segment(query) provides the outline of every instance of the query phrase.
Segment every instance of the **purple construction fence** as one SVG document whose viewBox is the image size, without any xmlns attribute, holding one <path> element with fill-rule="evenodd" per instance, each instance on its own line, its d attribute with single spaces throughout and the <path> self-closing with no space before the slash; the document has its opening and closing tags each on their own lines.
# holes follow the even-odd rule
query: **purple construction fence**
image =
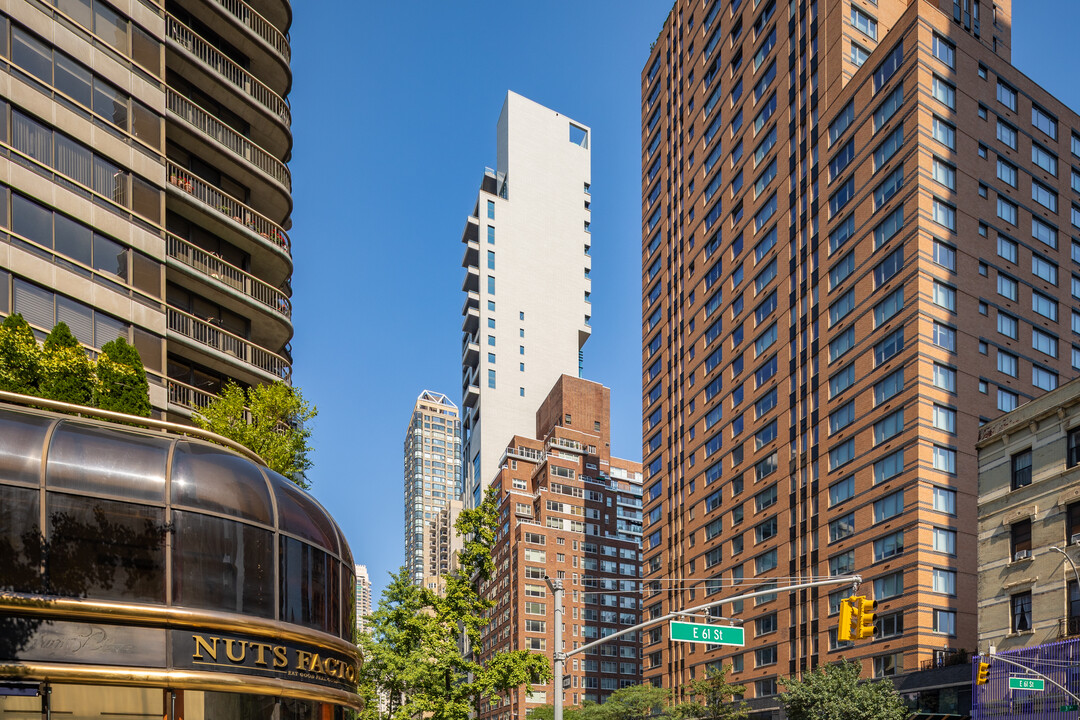
<svg viewBox="0 0 1080 720">
<path fill-rule="evenodd" d="M 1080 637 L 1033 647 L 998 653 L 997 655 L 1022 665 L 1029 671 L 995 658 L 990 658 L 989 683 L 976 686 L 975 681 L 979 662 L 987 662 L 987 656 L 977 656 L 972 659 L 973 720 L 1077 720 L 1080 716 L 1080 710 L 1062 710 L 1063 707 L 1078 706 L 1079 702 L 1048 681 L 1044 681 L 1045 690 L 1009 689 L 1009 678 L 1039 679 L 1044 676 L 1066 688 L 1072 693 L 1080 695 Z"/>
</svg>

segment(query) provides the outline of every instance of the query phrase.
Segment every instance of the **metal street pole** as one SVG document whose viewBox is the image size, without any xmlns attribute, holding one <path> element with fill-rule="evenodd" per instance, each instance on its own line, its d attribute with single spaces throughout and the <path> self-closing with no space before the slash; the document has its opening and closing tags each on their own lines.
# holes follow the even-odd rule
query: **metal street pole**
<svg viewBox="0 0 1080 720">
<path fill-rule="evenodd" d="M 563 612 L 564 588 L 562 579 L 552 579 L 545 576 L 546 582 L 553 592 L 554 600 L 554 643 L 555 647 L 553 653 L 554 693 L 553 705 L 554 715 L 554 720 L 563 720 L 563 680 L 566 655 L 563 648 Z"/>
<path fill-rule="evenodd" d="M 1050 549 L 1057 552 L 1061 553 L 1070 566 L 1074 574 L 1074 578 L 1077 583 L 1078 593 L 1080 593 L 1080 573 L 1077 572 L 1077 567 L 1073 561 L 1064 550 L 1056 546 L 1051 546 Z M 1070 600 L 1067 585 L 1066 587 L 1066 623 L 1068 618 L 1068 606 Z"/>
</svg>

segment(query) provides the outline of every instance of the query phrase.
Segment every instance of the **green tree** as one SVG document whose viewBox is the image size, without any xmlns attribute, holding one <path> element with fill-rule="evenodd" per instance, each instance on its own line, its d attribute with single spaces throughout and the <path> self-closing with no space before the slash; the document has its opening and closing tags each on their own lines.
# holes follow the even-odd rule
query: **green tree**
<svg viewBox="0 0 1080 720">
<path fill-rule="evenodd" d="M 480 645 L 480 632 L 488 621 L 486 615 L 494 603 L 480 596 L 477 587 L 495 573 L 491 552 L 498 523 L 495 491 L 490 491 L 478 509 L 462 511 L 455 526 L 465 545 L 459 556 L 459 569 L 447 577 L 445 595 L 441 597 L 431 590 L 413 585 L 405 568 L 394 574 L 370 620 L 371 634 L 360 637 L 362 657 L 360 694 L 367 699 L 384 695 L 390 699 L 386 713 L 380 713 L 375 703 L 368 703 L 363 714 L 366 720 L 413 720 L 419 716 L 429 720 L 463 720 L 511 690 L 549 680 L 551 673 L 547 657 L 522 650 L 497 653 L 483 665 L 465 657 L 459 648 L 459 637 L 463 635 L 473 647 Z"/>
<path fill-rule="evenodd" d="M 727 675 L 732 669 L 731 664 L 709 667 L 704 678 L 695 679 L 683 686 L 683 692 L 693 698 L 674 707 L 674 714 L 679 718 L 707 720 L 743 720 L 749 716 L 749 705 L 741 700 L 735 700 L 734 695 L 743 695 L 746 691 L 746 686 L 727 683 Z"/>
<path fill-rule="evenodd" d="M 233 382 L 227 384 L 217 398 L 192 418 L 196 425 L 242 444 L 263 458 L 269 468 L 288 478 L 304 489 L 310 487 L 305 474 L 312 466 L 309 422 L 317 416 L 317 408 L 305 401 L 299 389 L 278 381 L 271 384 L 252 387 L 246 391 Z"/>
<path fill-rule="evenodd" d="M 103 347 L 97 362 L 97 382 L 94 387 L 93 400 L 94 407 L 106 410 L 144 417 L 150 417 L 149 387 L 143 363 L 137 349 L 121 337 L 106 343 Z"/>
<path fill-rule="evenodd" d="M 0 326 L 0 390 L 30 395 L 37 395 L 40 378 L 40 358 L 41 352 L 30 326 L 18 312 L 7 316 Z"/>
<path fill-rule="evenodd" d="M 910 713 L 889 678 L 870 681 L 860 681 L 861 665 L 857 662 L 840 661 L 840 663 L 821 666 L 806 674 L 800 679 L 794 677 L 779 681 L 786 689 L 779 697 L 790 720 L 902 720 Z"/>
<path fill-rule="evenodd" d="M 563 720 L 665 720 L 669 718 L 681 718 L 676 708 L 670 707 L 671 693 L 661 687 L 645 684 L 630 686 L 615 691 L 601 704 L 587 702 L 577 707 L 564 707 Z M 532 708 L 528 714 L 529 720 L 554 720 L 554 708 L 550 705 Z"/>
<path fill-rule="evenodd" d="M 61 322 L 54 327 L 45 340 L 40 363 L 40 397 L 84 406 L 91 404 L 94 387 L 94 367 L 83 348 L 65 323 Z"/>
</svg>

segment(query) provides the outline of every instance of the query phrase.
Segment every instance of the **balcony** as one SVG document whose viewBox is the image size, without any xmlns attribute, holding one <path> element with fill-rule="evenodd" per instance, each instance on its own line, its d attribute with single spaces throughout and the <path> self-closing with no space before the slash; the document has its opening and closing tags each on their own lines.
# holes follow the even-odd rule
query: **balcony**
<svg viewBox="0 0 1080 720">
<path fill-rule="evenodd" d="M 285 319 L 291 318 L 291 304 L 289 298 L 283 292 L 177 236 L 171 233 L 166 234 L 166 250 L 168 257 L 176 260 L 205 276 L 234 290 L 254 300 Z"/>
<path fill-rule="evenodd" d="M 477 266 L 479 265 L 479 245 L 475 240 L 471 240 L 466 243 L 466 248 L 462 262 L 462 267 Z"/>
<path fill-rule="evenodd" d="M 470 384 L 466 386 L 464 401 L 465 407 L 470 408 L 475 406 L 479 399 L 479 387 L 476 385 Z"/>
<path fill-rule="evenodd" d="M 166 166 L 170 185 L 185 193 L 191 198 L 206 206 L 220 216 L 246 228 L 260 237 L 267 243 L 291 257 L 291 244 L 287 234 L 278 224 L 236 199 L 170 161 L 166 159 Z"/>
<path fill-rule="evenodd" d="M 288 103 L 275 92 L 229 58 L 173 16 L 166 12 L 166 36 L 197 59 L 200 63 L 213 71 L 230 85 L 237 88 L 279 121 L 288 129 L 291 125 L 291 113 Z"/>
<path fill-rule="evenodd" d="M 1059 619 L 1059 638 L 1074 637 L 1080 635 L 1080 616 L 1067 616 Z"/>
<path fill-rule="evenodd" d="M 580 453 L 584 453 L 584 447 L 581 442 L 569 439 L 554 436 L 548 438 L 548 446 Z"/>
<path fill-rule="evenodd" d="M 952 666 L 970 664 L 970 658 L 969 653 L 963 649 L 958 650 L 947 648 L 933 651 L 934 657 L 921 663 L 920 670 L 926 670 Z"/>
<path fill-rule="evenodd" d="M 479 310 L 471 307 L 466 309 L 463 320 L 462 331 L 473 336 L 478 329 L 479 323 Z"/>
<path fill-rule="evenodd" d="M 200 107 L 171 88 L 167 88 L 166 103 L 169 111 L 203 136 L 225 149 L 235 157 L 253 166 L 281 186 L 286 193 L 291 193 L 291 174 L 286 165 L 273 155 L 234 130 Z"/>
<path fill-rule="evenodd" d="M 479 293 L 479 277 L 480 279 L 479 268 L 475 266 L 468 266 L 466 276 L 463 282 L 462 291 L 472 293 Z"/>
<path fill-rule="evenodd" d="M 169 403 L 194 411 L 198 411 L 206 408 L 218 397 L 214 394 L 171 378 L 166 380 L 169 399 Z"/>
<path fill-rule="evenodd" d="M 248 366 L 261 375 L 269 375 L 271 379 L 288 381 L 291 377 L 291 362 L 279 355 L 184 311 L 171 307 L 167 307 L 168 331 L 190 339 L 199 345 L 229 356 Z"/>
<path fill-rule="evenodd" d="M 269 45 L 287 65 L 291 59 L 291 51 L 289 43 L 289 38 L 249 5 L 241 0 L 210 0 L 222 8 Z"/>
</svg>

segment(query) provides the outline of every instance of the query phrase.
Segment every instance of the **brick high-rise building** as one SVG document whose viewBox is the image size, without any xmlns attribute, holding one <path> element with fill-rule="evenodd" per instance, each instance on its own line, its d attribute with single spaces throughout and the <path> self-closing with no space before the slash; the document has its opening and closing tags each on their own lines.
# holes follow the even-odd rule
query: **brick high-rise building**
<svg viewBox="0 0 1080 720">
<path fill-rule="evenodd" d="M 769 706 L 778 678 L 843 657 L 862 661 L 866 676 L 892 675 L 932 663 L 940 649 L 976 647 L 976 436 L 980 424 L 1075 375 L 1079 366 L 1080 239 L 1080 118 L 1010 63 L 1011 3 L 1007 0 L 847 0 L 801 3 L 772 0 L 678 0 L 664 24 L 642 73 L 643 420 L 645 489 L 644 600 L 647 616 L 680 609 L 754 585 L 855 572 L 863 575 L 862 591 L 877 600 L 878 634 L 853 646 L 836 642 L 837 602 L 850 588 L 811 590 L 722 607 L 748 627 L 746 648 L 705 648 L 668 641 L 665 629 L 646 637 L 644 676 L 650 682 L 679 687 L 714 662 L 730 663 L 756 705 Z"/>
<path fill-rule="evenodd" d="M 4 59 L 0 125 L 0 174 L 0 315 L 20 312 L 41 338 L 58 322 L 65 322 L 85 348 L 94 352 L 118 336 L 136 345 L 147 370 L 154 416 L 182 421 L 212 400 L 228 380 L 246 386 L 291 379 L 291 243 L 286 233 L 291 223 L 291 112 L 287 98 L 292 82 L 288 33 L 293 14 L 289 0 L 49 0 L 40 3 L 4 2 L 0 8 L 0 54 Z"/>
<path fill-rule="evenodd" d="M 500 531 L 493 553 L 497 573 L 480 591 L 495 602 L 477 657 L 482 663 L 494 652 L 525 649 L 545 653 L 550 658 L 554 648 L 554 599 L 544 577 L 564 580 L 564 649 L 569 650 L 640 622 L 641 464 L 610 457 L 610 390 L 600 384 L 565 375 L 559 379 L 536 413 L 536 438 L 514 436 L 506 446 L 494 484 L 499 494 Z M 563 692 L 567 706 L 601 701 L 614 690 L 640 682 L 640 640 L 635 632 L 570 659 L 565 666 L 570 687 Z M 532 696 L 515 690 L 509 702 L 482 712 L 480 717 L 495 720 L 523 719 L 531 708 L 553 702 L 552 686 L 535 686 Z"/>
</svg>

